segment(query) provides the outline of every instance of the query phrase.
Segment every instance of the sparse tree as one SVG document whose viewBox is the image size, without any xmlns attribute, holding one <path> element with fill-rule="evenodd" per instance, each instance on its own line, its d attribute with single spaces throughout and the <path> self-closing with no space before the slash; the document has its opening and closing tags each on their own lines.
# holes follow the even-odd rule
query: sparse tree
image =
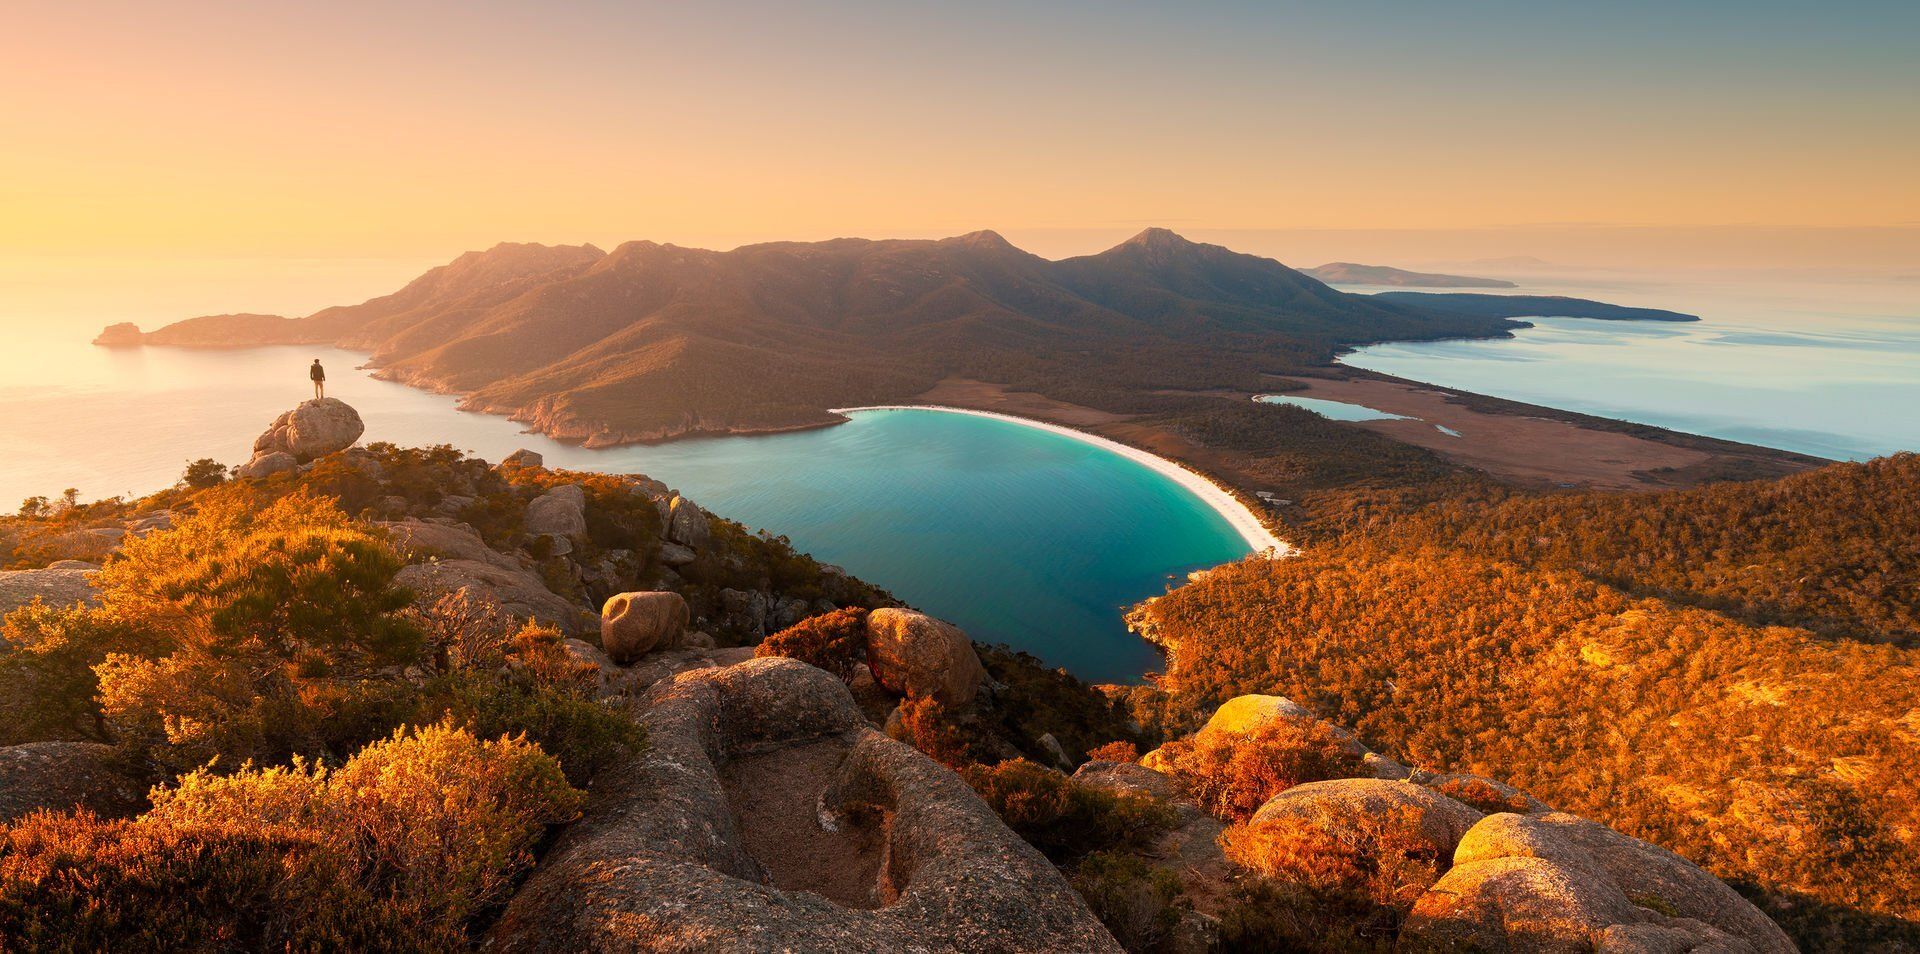
<svg viewBox="0 0 1920 954">
<path fill-rule="evenodd" d="M 227 478 L 227 466 L 210 458 L 202 458 L 188 463 L 181 481 L 185 486 L 195 489 L 205 489 L 222 483 Z"/>
</svg>

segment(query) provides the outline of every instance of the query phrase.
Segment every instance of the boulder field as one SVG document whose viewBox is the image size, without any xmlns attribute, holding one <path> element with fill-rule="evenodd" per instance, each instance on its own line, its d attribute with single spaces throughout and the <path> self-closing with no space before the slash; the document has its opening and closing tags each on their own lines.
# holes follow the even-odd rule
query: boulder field
<svg viewBox="0 0 1920 954">
<path fill-rule="evenodd" d="M 511 903 L 490 937 L 488 946 L 505 951 L 611 950 L 693 952 L 823 951 L 1119 951 L 1119 947 L 1062 876 L 1039 852 L 1015 836 L 955 773 L 870 727 L 843 682 L 793 659 L 761 658 L 729 667 L 684 673 L 655 685 L 642 702 L 649 741 L 646 752 L 597 781 L 585 818 L 571 827 Z"/>
<path fill-rule="evenodd" d="M 1630 954 L 1634 952 L 1702 952 L 1788 954 L 1797 948 L 1780 928 L 1731 888 L 1684 858 L 1593 821 L 1557 811 L 1502 783 L 1477 776 L 1412 769 L 1365 749 L 1349 732 L 1328 725 L 1349 742 L 1368 776 L 1308 782 L 1284 789 L 1265 802 L 1239 832 L 1232 833 L 1180 793 L 1177 756 L 1158 748 L 1134 763 L 1095 761 L 1080 766 L 1073 778 L 1101 789 L 1174 800 L 1182 822 L 1164 839 L 1157 853 L 1180 875 L 1202 914 L 1237 866 L 1284 877 L 1284 853 L 1271 860 L 1256 851 L 1263 839 L 1289 840 L 1307 834 L 1354 846 L 1387 844 L 1440 859 L 1441 876 L 1413 900 L 1400 930 L 1401 943 L 1419 950 Z M 1216 742 L 1246 739 L 1271 720 L 1318 721 L 1309 710 L 1279 696 L 1248 695 L 1226 701 L 1194 736 Z M 1482 811 L 1510 804 L 1525 811 Z"/>
</svg>

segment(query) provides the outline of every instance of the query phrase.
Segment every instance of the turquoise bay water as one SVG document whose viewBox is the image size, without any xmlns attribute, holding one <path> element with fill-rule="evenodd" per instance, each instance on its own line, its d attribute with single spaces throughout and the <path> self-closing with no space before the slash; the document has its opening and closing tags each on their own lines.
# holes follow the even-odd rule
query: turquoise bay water
<svg viewBox="0 0 1920 954">
<path fill-rule="evenodd" d="M 1288 405 L 1311 411 L 1331 420 L 1344 421 L 1405 420 L 1407 417 L 1348 402 L 1280 395 L 1260 395 L 1255 399 L 1264 403 Z"/>
<path fill-rule="evenodd" d="M 1414 380 L 1521 401 L 1837 459 L 1860 460 L 1920 446 L 1920 281 L 1779 280 L 1752 276 L 1645 279 L 1587 275 L 1547 279 L 1502 274 L 1523 284 L 1517 294 L 1564 294 L 1625 304 L 1669 308 L 1702 316 L 1701 322 L 1679 324 L 1540 318 L 1510 339 L 1393 343 L 1365 347 L 1341 359 L 1350 365 Z"/>
<path fill-rule="evenodd" d="M 452 398 L 374 380 L 352 369 L 361 355 L 306 347 L 204 352 L 157 348 L 112 351 L 64 338 L 35 345 L 37 361 L 14 368 L 0 388 L 0 503 L 77 486 L 85 498 L 151 492 L 175 481 L 188 459 L 207 457 L 238 463 L 271 416 L 310 395 L 303 369 L 317 355 L 330 370 L 329 393 L 357 406 L 369 426 L 363 440 L 413 445 L 448 443 L 495 461 L 520 446 L 540 451 L 552 467 L 649 474 L 722 515 L 788 536 L 798 548 L 882 586 L 921 609 L 956 622 L 980 640 L 1010 644 L 1095 681 L 1130 680 L 1160 665 L 1156 651 L 1123 628 L 1121 611 L 1190 571 L 1244 556 L 1249 548 L 1220 516 L 1183 488 L 1123 456 L 1058 435 L 1002 421 L 931 411 L 861 411 L 848 425 L 780 435 L 694 439 L 661 445 L 589 450 L 528 434 L 504 418 L 458 412 Z"/>
</svg>

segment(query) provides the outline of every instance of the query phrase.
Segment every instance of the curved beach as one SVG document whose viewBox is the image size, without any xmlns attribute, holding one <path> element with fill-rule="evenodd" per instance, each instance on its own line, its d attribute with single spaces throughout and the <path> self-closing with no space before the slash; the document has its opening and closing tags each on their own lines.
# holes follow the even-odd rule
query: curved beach
<svg viewBox="0 0 1920 954">
<path fill-rule="evenodd" d="M 984 410 L 938 405 L 879 405 L 830 409 L 832 413 L 849 414 L 866 411 L 907 410 L 952 413 L 993 419 L 1053 433 L 1118 454 L 1172 480 L 1192 493 L 1226 520 L 1229 525 L 1255 552 L 1283 558 L 1296 552 L 1293 546 L 1275 536 L 1246 505 L 1211 479 L 1181 464 L 1134 447 L 1085 431 L 1034 419 Z"/>
</svg>

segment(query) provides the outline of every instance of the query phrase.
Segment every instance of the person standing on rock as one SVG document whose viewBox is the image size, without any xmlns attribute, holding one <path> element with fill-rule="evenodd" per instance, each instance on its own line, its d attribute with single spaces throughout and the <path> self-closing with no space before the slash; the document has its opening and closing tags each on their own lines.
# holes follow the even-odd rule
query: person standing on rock
<svg viewBox="0 0 1920 954">
<path fill-rule="evenodd" d="M 313 383 L 316 401 L 324 398 L 324 385 L 326 378 L 325 372 L 318 358 L 314 358 L 310 370 L 310 378 Z"/>
</svg>

